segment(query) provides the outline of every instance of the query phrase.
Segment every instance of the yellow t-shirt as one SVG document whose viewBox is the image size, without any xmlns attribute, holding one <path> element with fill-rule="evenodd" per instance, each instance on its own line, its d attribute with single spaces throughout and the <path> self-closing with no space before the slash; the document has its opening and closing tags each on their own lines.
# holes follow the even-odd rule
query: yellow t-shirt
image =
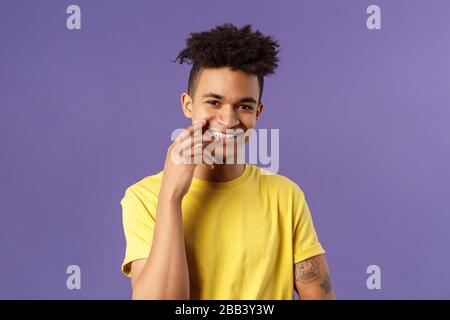
<svg viewBox="0 0 450 320">
<path fill-rule="evenodd" d="M 294 299 L 294 281 L 293 264 L 325 252 L 318 239 L 304 194 L 298 185 L 286 177 L 276 174 L 260 174 L 265 170 L 254 165 L 246 164 L 244 172 L 238 177 L 228 182 L 216 183 L 194 178 L 190 188 L 182 202 L 182 210 L 186 249 L 190 277 L 191 299 Z M 162 171 L 155 175 L 146 177 L 128 188 L 121 202 L 123 213 L 123 223 L 126 241 L 126 252 L 122 267 L 123 274 L 129 276 L 131 261 L 149 257 L 156 217 L 157 199 L 162 179 Z"/>
</svg>

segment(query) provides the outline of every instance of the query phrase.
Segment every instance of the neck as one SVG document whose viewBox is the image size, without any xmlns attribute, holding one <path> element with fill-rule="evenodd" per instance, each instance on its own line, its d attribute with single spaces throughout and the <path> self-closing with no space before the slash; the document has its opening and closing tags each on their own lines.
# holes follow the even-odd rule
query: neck
<svg viewBox="0 0 450 320">
<path fill-rule="evenodd" d="M 194 173 L 194 177 L 204 180 L 212 182 L 224 182 L 232 180 L 238 177 L 243 173 L 245 168 L 245 164 L 215 164 L 213 170 L 205 164 L 199 164 L 196 168 Z"/>
</svg>

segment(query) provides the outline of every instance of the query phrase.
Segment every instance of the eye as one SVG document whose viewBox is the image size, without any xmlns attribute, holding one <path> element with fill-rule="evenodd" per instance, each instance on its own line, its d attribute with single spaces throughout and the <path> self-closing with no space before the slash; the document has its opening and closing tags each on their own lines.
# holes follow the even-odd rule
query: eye
<svg viewBox="0 0 450 320">
<path fill-rule="evenodd" d="M 249 105 L 239 105 L 238 108 L 245 110 L 252 110 L 254 109 L 253 106 Z"/>
<path fill-rule="evenodd" d="M 208 103 L 206 104 L 209 104 L 213 106 L 217 106 L 219 105 L 219 101 L 215 100 L 210 100 L 206 102 Z"/>
</svg>

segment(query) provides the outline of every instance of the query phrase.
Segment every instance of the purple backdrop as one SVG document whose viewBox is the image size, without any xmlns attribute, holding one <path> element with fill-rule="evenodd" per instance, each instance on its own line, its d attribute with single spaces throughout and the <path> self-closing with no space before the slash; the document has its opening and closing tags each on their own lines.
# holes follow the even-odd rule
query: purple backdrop
<svg viewBox="0 0 450 320">
<path fill-rule="evenodd" d="M 0 5 L 0 223 L 0 298 L 122 299 L 130 296 L 130 283 L 120 272 L 125 245 L 122 229 L 120 200 L 127 186 L 161 169 L 172 129 L 188 125 L 181 111 L 179 96 L 186 87 L 189 67 L 172 63 L 190 31 L 202 31 L 227 21 L 240 26 L 250 22 L 256 28 L 279 39 L 281 47 L 281 64 L 275 75 L 267 79 L 264 95 L 265 107 L 259 127 L 280 129 L 280 173 L 291 177 L 305 191 L 321 241 L 326 249 L 336 294 L 339 299 L 450 298 L 450 234 L 450 125 L 450 1 L 434 1 L 235 1 L 25 1 L 1 0 Z M 81 7 L 82 30 L 68 30 L 66 8 L 73 3 Z M 381 7 L 382 30 L 368 30 L 366 9 L 372 3 Z M 81 267 L 81 290 L 68 290 L 66 268 L 73 263 Z M 368 265 L 380 265 L 382 289 L 369 290 L 366 285 Z"/>
</svg>

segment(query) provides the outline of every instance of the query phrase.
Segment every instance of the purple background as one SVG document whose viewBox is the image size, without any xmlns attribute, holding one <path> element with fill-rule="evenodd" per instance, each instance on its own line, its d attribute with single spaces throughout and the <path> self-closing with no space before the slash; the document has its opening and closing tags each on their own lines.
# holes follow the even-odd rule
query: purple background
<svg viewBox="0 0 450 320">
<path fill-rule="evenodd" d="M 450 1 L 422 1 L 119 1 L 26 1 L 0 0 L 0 258 L 0 298 L 125 299 L 130 297 L 130 283 L 119 271 L 125 247 L 122 229 L 120 200 L 127 186 L 161 169 L 172 129 L 189 125 L 181 111 L 179 96 L 186 87 L 189 67 L 172 63 L 190 31 L 202 31 L 227 21 L 240 26 L 249 22 L 256 28 L 279 39 L 281 46 L 281 64 L 275 75 L 267 79 L 264 95 L 265 107 L 259 128 L 280 128 L 280 173 L 291 177 L 305 191 L 321 241 L 326 249 L 336 294 L 340 299 L 450 298 L 450 214 L 450 57 Z M 369 4 L 379 4 L 382 14 L 382 29 L 373 31 L 366 29 L 366 9 Z M 70 31 L 66 28 L 66 7 L 73 3 L 81 7 L 82 29 Z M 382 274 L 381 290 L 368 290 L 366 286 L 366 267 L 373 264 L 380 265 Z M 81 266 L 81 290 L 67 290 L 65 268 L 71 264 Z"/>
</svg>

